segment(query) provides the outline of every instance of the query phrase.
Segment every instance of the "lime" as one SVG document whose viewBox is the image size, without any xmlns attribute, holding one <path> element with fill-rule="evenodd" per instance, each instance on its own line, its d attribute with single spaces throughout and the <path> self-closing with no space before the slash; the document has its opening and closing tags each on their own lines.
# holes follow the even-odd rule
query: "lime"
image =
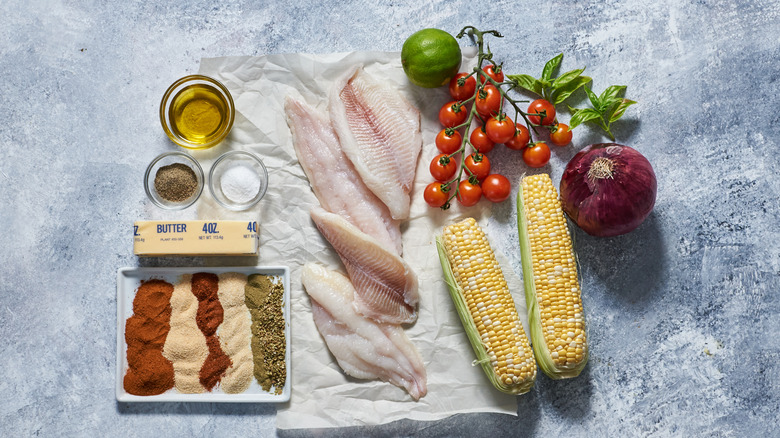
<svg viewBox="0 0 780 438">
<path fill-rule="evenodd" d="M 403 43 L 401 54 L 401 60 L 404 71 L 411 82 L 421 87 L 428 88 L 434 88 L 447 84 L 458 72 L 462 58 L 460 46 L 455 38 L 443 30 L 428 27 L 413 34 Z"/>
</svg>

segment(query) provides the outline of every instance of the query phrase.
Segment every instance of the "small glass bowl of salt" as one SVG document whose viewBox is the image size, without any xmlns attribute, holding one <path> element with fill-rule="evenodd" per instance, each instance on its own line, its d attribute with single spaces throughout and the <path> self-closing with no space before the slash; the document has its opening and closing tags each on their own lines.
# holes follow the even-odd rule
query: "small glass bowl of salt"
<svg viewBox="0 0 780 438">
<path fill-rule="evenodd" d="M 266 192 L 268 183 L 268 175 L 267 170 L 261 159 L 247 151 L 234 150 L 223 154 L 212 165 L 209 175 L 209 188 L 212 195 L 218 204 L 228 209 L 236 211 L 245 210 L 254 206 L 261 200 Z"/>
</svg>

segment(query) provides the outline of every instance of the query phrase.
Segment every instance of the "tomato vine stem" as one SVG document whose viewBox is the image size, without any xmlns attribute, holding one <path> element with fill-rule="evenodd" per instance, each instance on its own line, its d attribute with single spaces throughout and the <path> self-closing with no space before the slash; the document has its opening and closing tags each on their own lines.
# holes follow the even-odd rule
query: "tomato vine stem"
<svg viewBox="0 0 780 438">
<path fill-rule="evenodd" d="M 465 170 L 468 176 L 468 180 L 472 183 L 476 181 L 476 176 L 465 164 L 468 155 L 465 151 L 468 146 L 481 156 L 481 151 L 474 146 L 470 139 L 470 128 L 475 118 L 483 125 L 487 122 L 487 118 L 494 116 L 502 117 L 504 115 L 505 101 L 515 110 L 514 121 L 517 125 L 518 116 L 522 118 L 526 126 L 536 136 L 540 135 L 536 128 L 544 126 L 532 123 L 528 118 L 529 113 L 525 112 L 518 106 L 518 102 L 529 102 L 525 100 L 516 100 L 509 96 L 508 92 L 513 91 L 518 85 L 512 80 L 498 82 L 484 71 L 483 67 L 486 62 L 498 67 L 500 72 L 501 66 L 493 62 L 493 54 L 483 38 L 487 35 L 503 39 L 503 34 L 495 30 L 481 31 L 473 26 L 466 26 L 455 36 L 460 39 L 467 35 L 475 41 L 478 50 L 477 59 L 477 64 L 468 75 L 458 79 L 458 84 L 463 86 L 467 78 L 474 76 L 477 82 L 477 86 L 472 96 L 460 103 L 464 105 L 474 101 L 466 120 L 462 123 L 452 128 L 454 131 L 465 127 L 465 133 L 462 137 L 460 148 L 446 157 L 453 158 L 460 152 L 460 165 L 457 175 L 441 185 L 443 191 L 450 194 L 446 202 L 441 208 L 446 211 L 451 205 L 452 198 L 456 198 L 460 190 L 459 184 Z M 486 88 L 489 84 L 498 90 L 500 97 L 498 114 L 488 114 L 484 117 L 477 110 L 477 100 L 487 98 Z"/>
</svg>

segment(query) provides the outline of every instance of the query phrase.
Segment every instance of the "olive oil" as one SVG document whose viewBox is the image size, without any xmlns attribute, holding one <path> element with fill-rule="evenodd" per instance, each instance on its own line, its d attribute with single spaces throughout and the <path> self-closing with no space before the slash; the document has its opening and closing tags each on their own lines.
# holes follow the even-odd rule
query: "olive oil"
<svg viewBox="0 0 780 438">
<path fill-rule="evenodd" d="M 225 131 L 231 127 L 227 126 L 231 120 L 229 104 L 221 92 L 210 84 L 198 83 L 182 88 L 173 98 L 169 110 L 169 117 L 173 133 L 190 143 L 198 145 L 205 145 L 211 143 L 225 135 Z"/>
</svg>

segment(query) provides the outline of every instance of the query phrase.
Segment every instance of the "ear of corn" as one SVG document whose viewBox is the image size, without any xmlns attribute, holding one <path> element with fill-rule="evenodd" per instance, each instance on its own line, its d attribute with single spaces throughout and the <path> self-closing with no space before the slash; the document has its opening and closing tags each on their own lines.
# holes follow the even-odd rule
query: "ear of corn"
<svg viewBox="0 0 780 438">
<path fill-rule="evenodd" d="M 527 392 L 533 387 L 536 375 L 536 364 L 528 340 L 518 316 L 513 299 L 508 289 L 504 276 L 484 233 L 474 219 L 470 218 L 446 227 L 442 236 L 438 236 L 436 241 L 443 272 L 456 308 L 479 363 L 494 387 L 505 393 L 520 394 Z"/>
<path fill-rule="evenodd" d="M 577 275 L 576 260 L 569 231 L 557 193 L 548 175 L 540 174 L 523 178 L 519 188 L 517 203 L 518 226 L 526 299 L 529 315 L 529 329 L 534 350 L 539 366 L 545 374 L 554 379 L 576 377 L 587 364 L 588 350 L 580 287 Z"/>
</svg>

